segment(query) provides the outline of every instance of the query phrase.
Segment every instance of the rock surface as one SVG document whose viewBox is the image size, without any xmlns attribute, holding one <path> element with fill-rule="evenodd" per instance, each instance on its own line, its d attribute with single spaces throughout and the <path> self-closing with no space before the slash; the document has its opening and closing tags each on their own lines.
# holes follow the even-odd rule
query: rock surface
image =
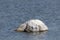
<svg viewBox="0 0 60 40">
<path fill-rule="evenodd" d="M 34 32 L 40 31 L 44 31 L 48 30 L 48 28 L 41 20 L 35 19 L 31 19 L 33 20 L 26 21 L 25 23 L 21 24 L 19 28 L 18 27 L 16 31 L 20 31 L 21 33 L 21 31 Z"/>
</svg>

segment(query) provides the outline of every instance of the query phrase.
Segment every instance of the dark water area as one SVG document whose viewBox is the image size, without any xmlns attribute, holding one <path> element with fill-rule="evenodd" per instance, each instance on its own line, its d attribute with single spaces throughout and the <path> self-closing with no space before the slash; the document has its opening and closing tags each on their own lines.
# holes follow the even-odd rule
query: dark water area
<svg viewBox="0 0 60 40">
<path fill-rule="evenodd" d="M 60 0 L 0 0 L 0 40 L 60 40 Z M 14 30 L 18 27 L 19 27 L 20 24 L 28 20 L 30 20 L 31 19 L 40 19 L 41 20 L 48 26 L 49 30 L 47 32 L 43 32 L 39 33 L 40 32 L 36 33 L 32 33 L 20 32 L 15 32 Z"/>
</svg>

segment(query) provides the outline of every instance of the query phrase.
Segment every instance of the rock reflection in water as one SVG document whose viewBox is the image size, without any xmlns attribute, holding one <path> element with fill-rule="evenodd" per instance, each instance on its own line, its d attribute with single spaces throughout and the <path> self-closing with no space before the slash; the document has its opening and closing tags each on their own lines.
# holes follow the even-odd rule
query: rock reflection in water
<svg viewBox="0 0 60 40">
<path fill-rule="evenodd" d="M 24 40 L 45 40 L 47 36 L 47 31 L 43 32 L 39 32 L 27 33 L 26 39 Z"/>
</svg>

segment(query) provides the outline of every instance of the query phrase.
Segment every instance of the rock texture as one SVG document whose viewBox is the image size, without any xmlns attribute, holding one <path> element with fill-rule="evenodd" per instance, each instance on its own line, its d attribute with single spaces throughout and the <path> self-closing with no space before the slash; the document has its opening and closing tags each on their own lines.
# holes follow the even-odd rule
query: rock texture
<svg viewBox="0 0 60 40">
<path fill-rule="evenodd" d="M 33 20 L 26 21 L 25 23 L 21 24 L 19 28 L 18 27 L 16 31 L 21 31 L 19 32 L 23 31 L 30 32 L 34 32 L 41 31 L 39 32 L 48 30 L 48 28 L 41 20 L 35 19 L 31 19 Z"/>
</svg>

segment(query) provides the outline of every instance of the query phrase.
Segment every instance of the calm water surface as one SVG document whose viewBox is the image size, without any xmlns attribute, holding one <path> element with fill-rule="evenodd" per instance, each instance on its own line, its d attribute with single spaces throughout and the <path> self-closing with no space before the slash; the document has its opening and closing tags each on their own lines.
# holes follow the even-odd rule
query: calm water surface
<svg viewBox="0 0 60 40">
<path fill-rule="evenodd" d="M 60 0 L 0 0 L 0 40 L 60 40 Z M 18 27 L 19 27 L 20 24 L 30 19 L 40 19 L 41 20 L 48 26 L 49 30 L 47 32 L 43 32 L 39 33 L 40 32 L 35 33 L 31 33 L 21 32 L 15 32 L 14 30 Z"/>
</svg>

